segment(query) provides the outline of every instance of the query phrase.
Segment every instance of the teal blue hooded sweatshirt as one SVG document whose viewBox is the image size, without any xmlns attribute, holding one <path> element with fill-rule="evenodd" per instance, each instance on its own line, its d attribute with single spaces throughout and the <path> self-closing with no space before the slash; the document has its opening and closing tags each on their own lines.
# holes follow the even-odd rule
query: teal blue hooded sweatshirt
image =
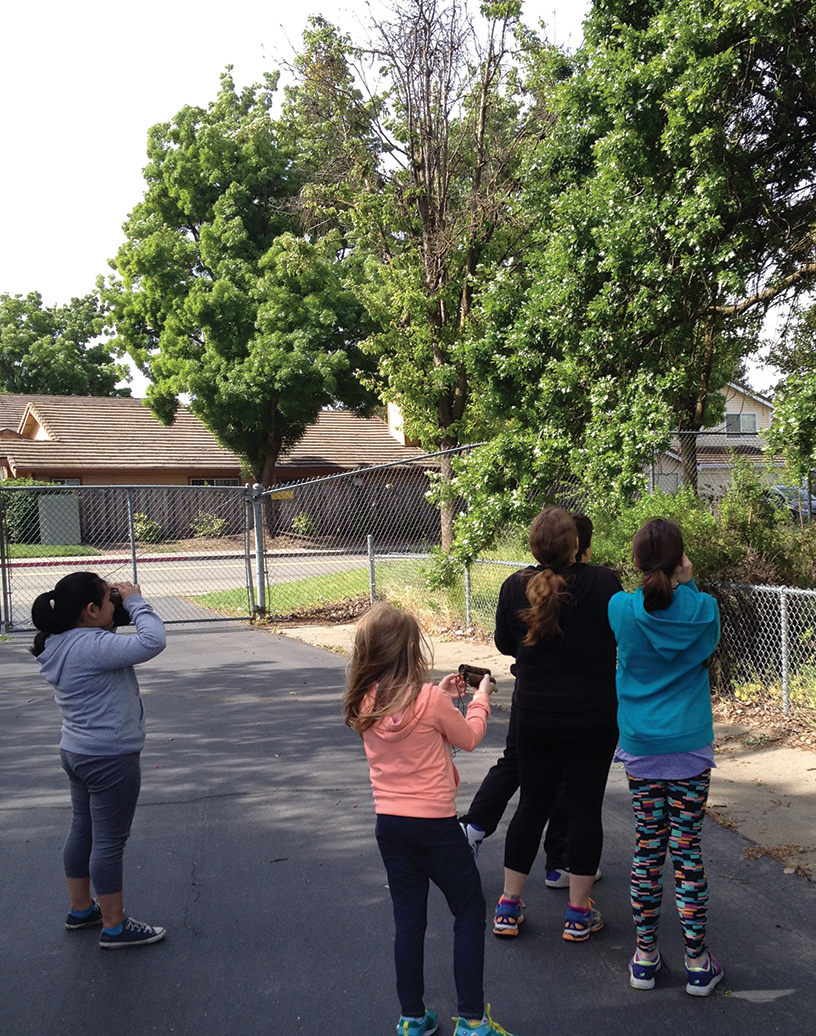
<svg viewBox="0 0 816 1036">
<path fill-rule="evenodd" d="M 713 742 L 713 723 L 708 672 L 705 664 L 717 646 L 720 636 L 719 610 L 715 598 L 699 591 L 692 581 L 678 586 L 668 609 L 646 612 L 641 588 L 630 594 L 622 592 L 612 597 L 608 605 L 609 621 L 617 643 L 618 659 L 616 680 L 621 748 L 634 755 L 654 755 L 694 751 Z"/>
</svg>

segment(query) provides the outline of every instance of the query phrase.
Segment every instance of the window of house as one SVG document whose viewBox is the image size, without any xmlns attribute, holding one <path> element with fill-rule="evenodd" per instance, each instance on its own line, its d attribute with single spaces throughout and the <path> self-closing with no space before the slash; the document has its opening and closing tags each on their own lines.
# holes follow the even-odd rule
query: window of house
<svg viewBox="0 0 816 1036">
<path fill-rule="evenodd" d="M 758 430 L 756 413 L 730 413 L 726 415 L 726 433 L 730 435 L 743 434 L 756 434 Z"/>
<path fill-rule="evenodd" d="M 79 487 L 81 484 L 81 480 L 77 478 L 54 478 L 49 480 L 53 484 L 62 486 Z"/>
<path fill-rule="evenodd" d="M 190 486 L 207 487 L 223 487 L 240 486 L 240 481 L 236 478 L 220 478 L 210 479 L 190 478 Z"/>
</svg>

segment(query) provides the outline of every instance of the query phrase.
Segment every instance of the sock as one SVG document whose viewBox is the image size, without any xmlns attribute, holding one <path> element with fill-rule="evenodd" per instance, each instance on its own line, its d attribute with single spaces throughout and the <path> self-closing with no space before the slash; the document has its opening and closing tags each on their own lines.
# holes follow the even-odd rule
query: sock
<svg viewBox="0 0 816 1036">
<path fill-rule="evenodd" d="M 503 893 L 501 897 L 500 897 L 502 902 L 505 902 L 517 904 L 521 902 L 520 897 L 516 897 L 508 896 Z"/>
<path fill-rule="evenodd" d="M 124 921 L 118 925 L 114 927 L 110 928 L 103 928 L 103 931 L 107 934 L 115 936 L 119 934 L 123 931 L 124 925 Z"/>
<path fill-rule="evenodd" d="M 84 910 L 79 911 L 72 909 L 70 910 L 70 914 L 75 917 L 79 919 L 83 919 L 89 917 L 93 911 L 95 907 L 94 902 L 90 907 Z"/>
<path fill-rule="evenodd" d="M 655 963 L 659 955 L 657 948 L 651 951 L 645 951 L 637 947 L 635 955 L 638 961 L 645 963 Z"/>
<path fill-rule="evenodd" d="M 573 911 L 582 913 L 588 915 L 590 912 L 590 907 L 582 908 L 574 906 L 572 903 L 569 903 L 569 909 Z"/>
</svg>

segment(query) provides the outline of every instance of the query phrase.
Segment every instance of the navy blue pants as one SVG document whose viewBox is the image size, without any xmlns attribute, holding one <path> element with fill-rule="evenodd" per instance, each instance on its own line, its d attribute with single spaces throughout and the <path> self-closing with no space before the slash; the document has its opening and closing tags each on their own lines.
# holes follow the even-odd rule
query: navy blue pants
<svg viewBox="0 0 816 1036">
<path fill-rule="evenodd" d="M 109 757 L 87 756 L 60 750 L 60 759 L 69 779 L 72 805 L 72 823 L 63 850 L 65 876 L 71 878 L 90 877 L 96 894 L 106 895 L 121 891 L 123 886 L 123 854 L 140 792 L 140 753 Z"/>
<path fill-rule="evenodd" d="M 403 1016 L 418 1017 L 424 1016 L 424 939 L 427 921 L 427 901 L 431 880 L 442 891 L 454 916 L 454 974 L 460 1016 L 473 1019 L 482 1018 L 484 1011 L 483 975 L 485 926 L 485 903 L 478 870 L 467 841 L 456 818 L 413 818 L 378 814 L 376 822 L 376 837 L 388 876 L 396 929 L 394 947 L 398 996 Z"/>
</svg>

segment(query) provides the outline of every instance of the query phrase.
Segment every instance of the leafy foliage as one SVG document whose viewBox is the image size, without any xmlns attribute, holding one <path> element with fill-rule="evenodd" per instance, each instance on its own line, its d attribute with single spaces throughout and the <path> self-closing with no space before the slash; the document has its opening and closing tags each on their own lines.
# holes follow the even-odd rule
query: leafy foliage
<svg viewBox="0 0 816 1036">
<path fill-rule="evenodd" d="M 588 493 L 612 485 L 620 501 L 638 489 L 642 469 L 673 427 L 700 429 L 722 417 L 722 387 L 756 343 L 762 314 L 769 302 L 808 290 L 816 273 L 812 226 L 816 205 L 816 119 L 814 3 L 795 0 L 711 0 L 656 0 L 647 4 L 610 0 L 593 6 L 572 74 L 547 90 L 554 125 L 524 166 L 522 205 L 532 232 L 524 282 L 500 276 L 483 298 L 485 403 L 498 421 L 509 415 L 512 431 L 494 449 L 500 469 L 511 459 L 506 503 L 495 501 L 496 479 L 488 467 L 480 496 L 476 471 L 469 480 L 472 509 L 463 527 L 495 524 L 518 505 L 544 493 L 558 466 L 582 481 Z M 697 484 L 693 436 L 683 439 L 684 482 Z M 538 50 L 534 59 L 551 85 L 552 55 Z"/>
<path fill-rule="evenodd" d="M 194 537 L 222 537 L 226 535 L 228 527 L 228 523 L 226 519 L 210 513 L 199 510 L 196 516 L 191 523 L 191 527 Z"/>
<path fill-rule="evenodd" d="M 26 296 L 0 294 L 0 392 L 22 394 L 130 396 L 130 388 L 117 389 L 116 384 L 128 377 L 127 367 L 117 365 L 107 346 L 103 344 L 91 344 L 101 334 L 106 310 L 95 294 L 73 299 L 65 306 L 43 307 L 41 295 L 33 291 Z"/>
<path fill-rule="evenodd" d="M 127 240 L 115 258 L 119 276 L 107 287 L 120 350 L 127 350 L 152 382 L 146 397 L 158 419 L 172 423 L 181 393 L 189 394 L 190 407 L 223 445 L 246 457 L 257 481 L 271 484 L 279 451 L 295 443 L 324 406 L 341 400 L 362 413 L 371 402 L 355 375 L 365 362 L 355 344 L 369 328 L 354 297 L 343 288 L 335 237 L 315 244 L 299 236 L 290 203 L 298 187 L 297 171 L 278 141 L 270 111 L 276 78 L 268 75 L 265 84 L 236 92 L 229 70 L 222 75 L 219 96 L 207 109 L 184 107 L 172 121 L 152 127 L 149 137 L 145 196 L 124 224 Z"/>
</svg>

